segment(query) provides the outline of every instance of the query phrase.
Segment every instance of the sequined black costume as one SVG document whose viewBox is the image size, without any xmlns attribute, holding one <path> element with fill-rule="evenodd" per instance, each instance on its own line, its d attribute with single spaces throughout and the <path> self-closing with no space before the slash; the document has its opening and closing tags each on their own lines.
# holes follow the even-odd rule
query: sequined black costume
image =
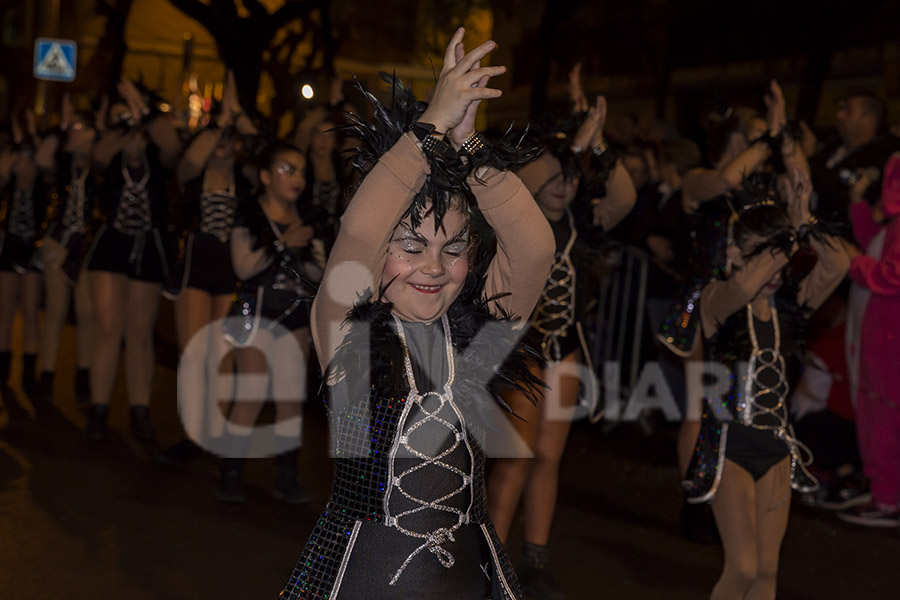
<svg viewBox="0 0 900 600">
<path fill-rule="evenodd" d="M 222 189 L 211 189 L 207 182 L 207 171 L 184 185 L 184 195 L 191 214 L 189 220 L 183 260 L 183 272 L 178 282 L 181 288 L 192 288 L 201 290 L 213 295 L 231 294 L 236 284 L 236 277 L 232 267 L 229 242 L 235 218 L 239 198 L 250 196 L 251 186 L 235 167 L 229 187 Z"/>
<path fill-rule="evenodd" d="M 258 200 L 254 198 L 243 198 L 238 203 L 234 223 L 236 239 L 231 240 L 231 255 L 233 260 L 240 260 L 239 255 L 263 250 L 263 256 L 258 270 L 235 285 L 231 316 L 240 318 L 230 320 L 226 325 L 226 335 L 234 344 L 243 345 L 249 343 L 259 326 L 264 326 L 273 331 L 294 331 L 309 326 L 309 304 L 315 293 L 315 285 L 310 278 L 309 264 L 321 269 L 321 258 L 316 256 L 316 240 L 301 248 L 284 247 L 279 241 L 279 236 L 285 232 L 288 225 L 277 223 L 268 218 Z M 249 239 L 242 241 L 245 235 L 249 235 Z"/>
<path fill-rule="evenodd" d="M 0 271 L 12 271 L 22 274 L 37 271 L 34 257 L 46 206 L 46 191 L 39 177 L 30 189 L 19 189 L 16 185 L 15 178 L 12 178 L 5 188 L 0 191 L 0 213 L 3 219 L 0 223 Z"/>
<path fill-rule="evenodd" d="M 72 283 L 76 280 L 80 272 L 91 241 L 93 214 L 97 190 L 96 179 L 90 171 L 90 165 L 76 166 L 71 153 L 60 151 L 56 154 L 57 169 L 55 187 L 51 193 L 48 209 L 48 226 L 46 235 L 59 243 L 67 251 L 61 267 L 65 275 Z"/>
<path fill-rule="evenodd" d="M 704 349 L 707 359 L 727 366 L 731 374 L 731 386 L 721 400 L 708 398 L 704 403 L 700 431 L 685 481 L 688 492 L 688 502 L 697 503 L 711 500 L 717 491 L 722 472 L 722 460 L 728 457 L 746 470 L 758 480 L 770 467 L 787 456 L 791 456 L 791 484 L 794 489 L 808 493 L 818 484 L 805 468 L 805 450 L 795 438 L 788 416 L 786 402 L 791 378 L 789 362 L 796 355 L 799 332 L 798 307 L 788 299 L 777 297 L 770 321 L 760 321 L 748 309 L 731 315 L 713 336 L 705 340 Z"/>
<path fill-rule="evenodd" d="M 484 485 L 484 440 L 494 418 L 503 418 L 482 382 L 489 381 L 507 349 L 515 345 L 515 332 L 499 326 L 481 303 L 457 301 L 440 324 L 403 323 L 393 317 L 389 303 L 359 305 L 351 318 L 355 325 L 334 360 L 341 380 L 331 388 L 331 416 L 337 466 L 331 496 L 281 597 L 294 599 L 347 597 L 372 599 L 421 597 L 426 590 L 429 598 L 510 600 L 520 597 L 512 567 L 488 517 Z M 490 335 L 476 335 L 489 322 L 493 324 Z M 367 344 L 366 335 L 371 335 L 371 355 L 365 355 Z M 403 348 L 409 348 L 409 363 Z M 370 364 L 371 372 L 360 366 Z"/>
<path fill-rule="evenodd" d="M 117 273 L 136 280 L 158 283 L 166 279 L 168 268 L 162 231 L 168 214 L 167 199 L 168 171 L 159 160 L 159 150 L 151 144 L 140 166 L 127 165 L 121 153 L 114 158 L 106 172 L 106 178 L 99 191 L 100 206 L 104 221 L 94 238 L 86 260 L 88 271 L 101 271 Z"/>
</svg>

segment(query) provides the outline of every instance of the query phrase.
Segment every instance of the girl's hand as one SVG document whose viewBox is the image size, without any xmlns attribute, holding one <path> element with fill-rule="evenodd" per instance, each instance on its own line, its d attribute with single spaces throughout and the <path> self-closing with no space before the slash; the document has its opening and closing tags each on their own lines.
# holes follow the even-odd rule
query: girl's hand
<svg viewBox="0 0 900 600">
<path fill-rule="evenodd" d="M 768 126 L 768 131 L 774 135 L 778 135 L 784 128 L 787 124 L 786 109 L 786 105 L 782 90 L 777 81 L 773 79 L 770 83 L 770 92 L 764 96 L 764 102 L 768 109 L 766 119 Z"/>
<path fill-rule="evenodd" d="M 242 110 L 238 96 L 236 82 L 233 71 L 229 69 L 226 75 L 226 79 L 223 91 L 222 102 L 222 115 L 226 115 L 226 119 L 230 122 L 238 115 L 241 114 Z"/>
<path fill-rule="evenodd" d="M 446 133 L 461 125 L 460 130 L 454 133 L 453 139 L 464 141 L 475 129 L 469 122 L 474 123 L 474 113 L 480 100 L 500 97 L 501 90 L 486 87 L 487 80 L 491 77 L 503 74 L 506 70 L 505 66 L 483 67 L 478 66 L 479 61 L 497 47 L 494 41 L 487 41 L 468 53 L 463 55 L 462 40 L 465 32 L 464 28 L 459 28 L 451 39 L 446 49 L 443 66 L 430 103 L 424 114 L 420 118 L 421 122 L 434 125 L 437 132 Z M 476 106 L 469 112 L 470 107 L 474 102 Z"/>
<path fill-rule="evenodd" d="M 298 248 L 307 246 L 314 235 L 314 231 L 312 227 L 304 224 L 302 220 L 298 219 L 291 224 L 281 237 L 281 242 L 287 247 L 294 248 Z"/>
<path fill-rule="evenodd" d="M 569 73 L 567 87 L 573 106 L 573 112 L 583 112 L 589 110 L 589 104 L 582 87 L 581 77 L 582 63 L 578 62 Z"/>
<path fill-rule="evenodd" d="M 143 117 L 149 113 L 149 109 L 146 105 L 141 93 L 132 81 L 123 78 L 117 86 L 119 92 L 128 105 L 136 122 L 140 122 Z"/>
<path fill-rule="evenodd" d="M 589 146 L 601 145 L 602 141 L 602 133 L 605 125 L 607 109 L 606 100 L 604 96 L 597 96 L 595 105 L 590 107 L 584 121 L 577 132 L 573 140 L 573 149 L 579 152 L 585 150 Z"/>
<path fill-rule="evenodd" d="M 811 215 L 809 204 L 812 191 L 812 184 L 809 175 L 802 169 L 794 167 L 789 176 L 780 180 L 780 191 L 787 204 L 787 208 L 792 224 L 796 228 L 809 222 Z"/>
</svg>

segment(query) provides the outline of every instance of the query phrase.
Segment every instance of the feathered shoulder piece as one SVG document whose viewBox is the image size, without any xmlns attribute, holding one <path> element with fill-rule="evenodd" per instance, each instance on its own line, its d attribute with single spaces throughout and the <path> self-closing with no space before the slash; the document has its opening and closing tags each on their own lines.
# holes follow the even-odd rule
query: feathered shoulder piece
<svg viewBox="0 0 900 600">
<path fill-rule="evenodd" d="M 484 142 L 484 147 L 474 154 L 456 152 L 446 143 L 438 144 L 436 148 L 425 153 L 431 169 L 423 187 L 416 195 L 407 213 L 414 227 L 419 225 L 428 207 L 435 213 L 435 227 L 439 227 L 454 197 L 463 199 L 471 212 L 477 210 L 477 205 L 468 180 L 478 168 L 486 166 L 501 170 L 514 169 L 532 159 L 536 150 L 523 149 L 520 141 L 509 130 L 499 143 Z M 396 75 L 381 73 L 381 78 L 391 86 L 391 104 L 387 107 L 357 81 L 357 87 L 374 109 L 374 120 L 369 124 L 357 115 L 347 113 L 349 123 L 336 129 L 361 143 L 353 150 L 352 164 L 365 175 L 372 169 L 384 153 L 394 146 L 401 136 L 415 127 L 428 105 L 416 99 L 409 85 L 404 85 Z"/>
</svg>

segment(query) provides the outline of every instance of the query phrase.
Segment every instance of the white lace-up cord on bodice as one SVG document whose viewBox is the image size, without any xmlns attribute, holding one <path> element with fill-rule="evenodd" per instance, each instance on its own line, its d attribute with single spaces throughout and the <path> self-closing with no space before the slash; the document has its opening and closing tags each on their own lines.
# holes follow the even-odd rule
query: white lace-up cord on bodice
<svg viewBox="0 0 900 600">
<path fill-rule="evenodd" d="M 566 212 L 571 232 L 569 239 L 562 252 L 556 252 L 547 282 L 542 291 L 532 318 L 532 327 L 542 334 L 541 346 L 544 359 L 558 361 L 562 359 L 559 338 L 567 335 L 568 329 L 575 323 L 575 299 L 576 271 L 570 255 L 577 236 L 575 228 L 574 217 L 568 208 Z M 561 325 L 556 324 L 561 320 L 565 321 Z"/>
<path fill-rule="evenodd" d="M 780 350 L 781 338 L 780 324 L 776 307 L 771 306 L 771 319 L 774 329 L 774 348 L 761 348 L 757 337 L 751 305 L 746 306 L 748 322 L 748 328 L 752 345 L 752 351 L 745 379 L 744 393 L 739 405 L 741 413 L 741 423 L 756 429 L 772 431 L 775 436 L 787 443 L 793 460 L 805 465 L 811 462 L 811 450 L 794 436 L 790 425 L 786 402 L 790 388 L 787 378 L 786 362 Z M 777 374 L 778 379 L 774 386 L 765 386 L 759 377 L 765 370 L 770 370 Z M 760 404 L 758 400 L 769 393 L 779 398 L 775 406 L 769 407 Z M 759 422 L 760 417 L 771 416 L 778 424 L 767 424 Z M 807 456 L 804 461 L 803 454 Z"/>
<path fill-rule="evenodd" d="M 777 436 L 787 429 L 787 411 L 785 403 L 789 389 L 786 372 L 786 363 L 780 351 L 780 326 L 776 307 L 771 307 L 771 319 L 774 329 L 775 342 L 773 348 L 760 348 L 751 306 L 747 304 L 748 326 L 752 347 L 745 385 L 745 391 L 741 406 L 743 424 L 759 429 L 774 430 Z M 774 372 L 778 379 L 774 386 L 767 386 L 760 379 L 763 371 Z M 770 407 L 759 404 L 758 399 L 770 394 L 778 398 L 776 406 Z M 779 425 L 764 425 L 757 422 L 757 417 L 769 415 L 778 421 Z"/>
<path fill-rule="evenodd" d="M 461 526 L 469 522 L 468 513 L 443 503 L 451 498 L 472 490 L 472 475 L 442 461 L 463 444 L 469 456 L 469 463 L 474 465 L 474 455 L 467 436 L 463 417 L 453 401 L 451 387 L 455 377 L 455 358 L 447 315 L 442 316 L 442 321 L 448 364 L 448 376 L 443 393 L 431 392 L 422 393 L 418 391 L 413 372 L 409 349 L 400 319 L 393 315 L 404 353 L 405 370 L 410 389 L 406 408 L 400 420 L 398 441 L 394 443 L 390 464 L 390 485 L 384 501 L 387 524 L 407 536 L 424 540 L 406 559 L 390 581 L 393 586 L 411 561 L 422 551 L 427 550 L 436 556 L 439 562 L 446 568 L 452 567 L 456 560 L 451 553 L 443 547 L 443 543 L 455 541 L 454 534 Z M 425 467 L 436 467 L 445 469 L 460 477 L 461 482 L 458 488 L 437 499 L 429 501 L 418 498 L 403 487 L 403 478 Z M 453 443 L 435 456 L 419 451 L 410 441 L 410 435 L 428 422 L 438 423 L 447 429 L 454 437 Z M 444 527 L 428 532 L 411 531 L 401 524 L 401 519 L 426 510 L 437 510 L 457 515 L 457 522 L 449 528 Z M 422 461 L 408 468 L 398 475 L 394 474 L 394 460 L 398 446 L 403 446 L 409 453 Z M 389 499 L 393 489 L 418 506 L 392 516 L 389 511 Z M 414 404 L 425 416 L 407 428 L 407 417 Z M 459 427 L 438 415 L 448 405 L 460 421 Z M 423 400 L 429 397 L 437 398 L 440 403 L 437 409 L 430 411 L 423 406 Z"/>
<path fill-rule="evenodd" d="M 147 187 L 150 177 L 150 168 L 148 160 L 144 156 L 142 164 L 142 176 L 138 181 L 133 180 L 127 166 L 126 161 L 122 160 L 122 171 L 124 182 L 119 204 L 112 227 L 123 234 L 135 236 L 149 232 L 152 228 L 152 223 L 150 199 Z"/>
<path fill-rule="evenodd" d="M 31 190 L 15 189 L 12 196 L 12 200 L 10 209 L 9 224 L 8 230 L 10 234 L 25 239 L 32 239 L 36 234 L 36 222 L 32 198 L 33 198 Z"/>
<path fill-rule="evenodd" d="M 236 194 L 233 173 L 227 188 L 218 190 L 211 189 L 207 182 L 209 169 L 204 172 L 203 191 L 199 199 L 200 209 L 200 231 L 212 235 L 223 243 L 228 241 L 234 223 L 236 207 Z"/>
<path fill-rule="evenodd" d="M 89 173 L 89 168 L 85 166 L 80 168 L 75 165 L 73 160 L 71 167 L 71 179 L 64 212 L 61 218 L 60 225 L 62 230 L 61 243 L 66 246 L 71 236 L 77 233 L 83 232 L 86 228 L 85 202 L 86 198 L 85 182 Z"/>
</svg>

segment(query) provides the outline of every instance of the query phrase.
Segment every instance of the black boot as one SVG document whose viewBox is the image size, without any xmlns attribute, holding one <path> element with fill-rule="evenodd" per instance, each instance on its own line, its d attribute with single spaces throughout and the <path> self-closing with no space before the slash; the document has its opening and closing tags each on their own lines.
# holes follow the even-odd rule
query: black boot
<svg viewBox="0 0 900 600">
<path fill-rule="evenodd" d="M 23 359 L 22 386 L 22 390 L 29 399 L 36 399 L 38 394 L 38 385 L 36 375 L 37 354 L 24 354 Z"/>
<path fill-rule="evenodd" d="M 47 404 L 52 404 L 53 400 L 53 395 L 54 373 L 49 371 L 41 371 L 38 386 L 38 390 L 37 399 L 41 402 Z"/>
<path fill-rule="evenodd" d="M 145 442 L 153 442 L 155 438 L 155 430 L 153 426 L 148 406 L 133 406 L 130 410 L 130 430 L 132 434 L 138 441 Z"/>
<path fill-rule="evenodd" d="M 215 496 L 219 501 L 231 503 L 242 503 L 246 502 L 247 498 L 242 486 L 242 459 L 238 458 L 222 458 L 220 465 L 220 478 L 218 486 L 215 491 Z"/>
<path fill-rule="evenodd" d="M 10 351 L 0 351 L 0 388 L 5 388 L 7 386 L 10 373 L 11 353 Z"/>
<path fill-rule="evenodd" d="M 90 406 L 88 414 L 88 422 L 86 430 L 87 436 L 93 440 L 103 440 L 106 436 L 108 428 L 108 423 L 109 407 L 106 405 L 94 404 Z"/>
<path fill-rule="evenodd" d="M 275 498 L 291 504 L 305 504 L 310 502 L 312 498 L 298 481 L 296 464 L 298 451 L 294 450 L 280 454 L 276 457 L 277 473 L 275 485 L 272 492 Z"/>
<path fill-rule="evenodd" d="M 76 372 L 75 395 L 77 404 L 80 409 L 85 410 L 90 406 L 90 371 L 86 368 L 78 368 Z"/>
<path fill-rule="evenodd" d="M 533 544 L 525 542 L 522 555 L 522 565 L 519 570 L 519 581 L 528 600 L 564 600 L 565 596 L 558 582 L 549 567 L 549 560 L 550 554 L 547 546 Z"/>
</svg>

